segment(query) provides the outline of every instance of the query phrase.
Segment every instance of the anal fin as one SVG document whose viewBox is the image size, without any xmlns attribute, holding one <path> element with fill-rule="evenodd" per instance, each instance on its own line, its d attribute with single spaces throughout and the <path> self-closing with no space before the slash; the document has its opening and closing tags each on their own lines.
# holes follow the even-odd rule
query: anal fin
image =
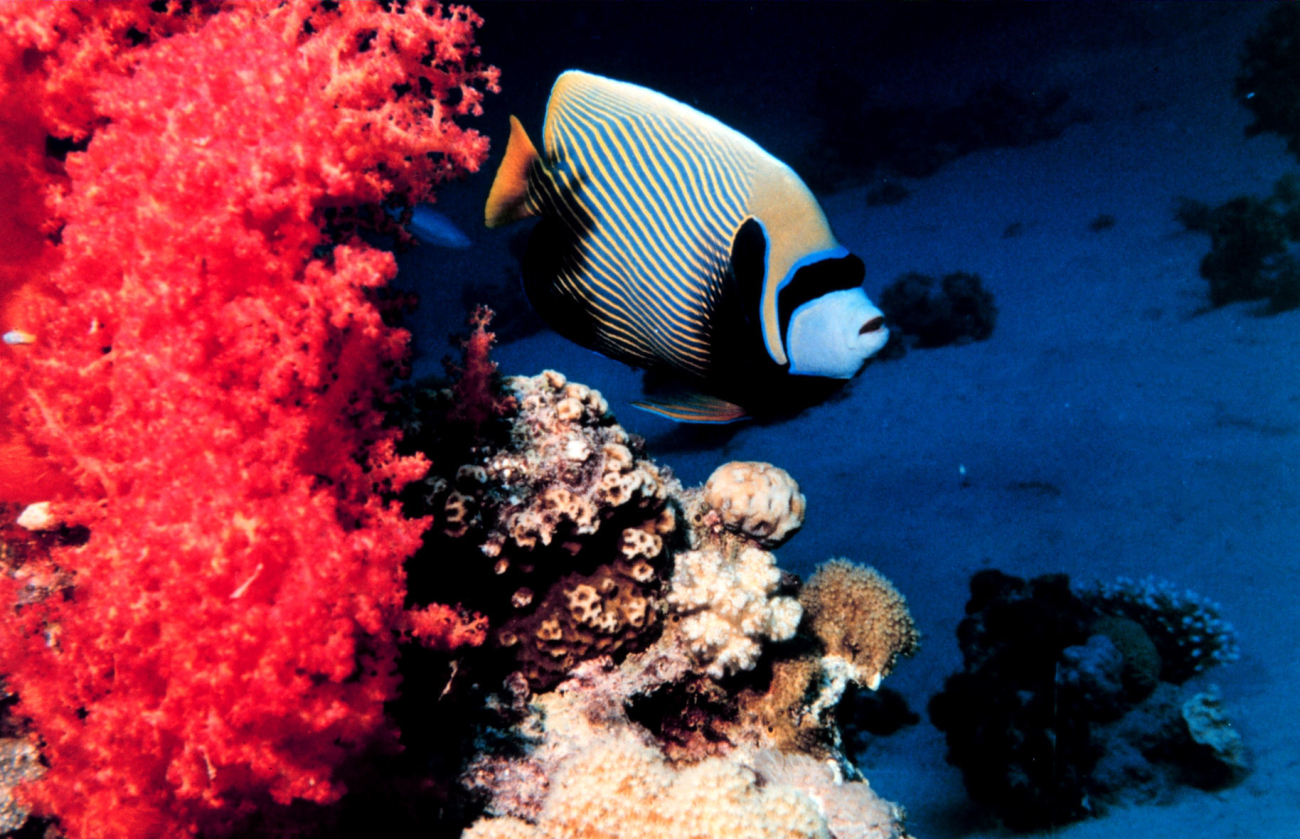
<svg viewBox="0 0 1300 839">
<path fill-rule="evenodd" d="M 681 392 L 661 397 L 632 402 L 632 406 L 679 422 L 715 424 L 725 424 L 747 418 L 747 413 L 744 408 L 714 396 L 692 392 Z"/>
</svg>

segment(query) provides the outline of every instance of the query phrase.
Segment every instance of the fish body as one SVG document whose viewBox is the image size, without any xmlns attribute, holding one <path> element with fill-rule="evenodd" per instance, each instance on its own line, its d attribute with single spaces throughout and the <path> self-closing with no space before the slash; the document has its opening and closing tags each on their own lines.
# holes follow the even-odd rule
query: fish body
<svg viewBox="0 0 1300 839">
<path fill-rule="evenodd" d="M 511 136 L 484 213 L 489 228 L 539 215 L 523 262 L 524 288 L 534 308 L 558 332 L 577 343 L 634 366 L 670 373 L 691 392 L 637 405 L 681 421 L 714 422 L 792 412 L 826 397 L 854 375 L 888 337 L 881 314 L 862 292 L 863 263 L 837 242 L 816 199 L 795 173 L 748 138 L 695 109 L 644 87 L 570 70 L 557 79 L 548 102 L 539 153 L 517 119 L 511 118 Z"/>
</svg>

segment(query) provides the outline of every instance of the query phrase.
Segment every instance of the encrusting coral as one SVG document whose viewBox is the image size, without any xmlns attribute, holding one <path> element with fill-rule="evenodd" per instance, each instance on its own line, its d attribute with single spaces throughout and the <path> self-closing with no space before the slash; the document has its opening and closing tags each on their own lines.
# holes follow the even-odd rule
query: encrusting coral
<svg viewBox="0 0 1300 839">
<path fill-rule="evenodd" d="M 436 542 L 412 561 L 413 573 L 423 573 L 426 555 L 441 568 L 451 555 L 461 557 L 464 601 L 492 619 L 491 644 L 508 655 L 534 689 L 551 688 L 578 662 L 603 654 L 620 655 L 650 642 L 659 628 L 666 542 L 677 530 L 677 516 L 669 494 L 678 484 L 638 453 L 640 444 L 614 422 L 600 393 L 568 379 L 554 370 L 536 376 L 508 378 L 500 386 L 511 407 L 501 420 L 497 440 L 477 439 L 448 451 L 433 425 L 407 437 L 447 470 L 435 469 L 418 488 L 414 511 L 433 515 Z M 453 425 L 461 401 L 437 396 L 423 423 L 441 407 Z M 455 585 L 444 572 L 438 575 L 440 587 Z"/>
</svg>

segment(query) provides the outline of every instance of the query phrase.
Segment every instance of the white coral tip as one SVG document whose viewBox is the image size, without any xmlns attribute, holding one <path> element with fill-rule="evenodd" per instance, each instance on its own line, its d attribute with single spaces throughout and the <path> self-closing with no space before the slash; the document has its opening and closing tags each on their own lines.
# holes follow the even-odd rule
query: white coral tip
<svg viewBox="0 0 1300 839">
<path fill-rule="evenodd" d="M 24 509 L 17 519 L 16 524 L 28 530 L 35 531 L 43 531 L 55 529 L 59 526 L 59 522 L 54 518 L 50 511 L 50 501 L 32 503 Z"/>
</svg>

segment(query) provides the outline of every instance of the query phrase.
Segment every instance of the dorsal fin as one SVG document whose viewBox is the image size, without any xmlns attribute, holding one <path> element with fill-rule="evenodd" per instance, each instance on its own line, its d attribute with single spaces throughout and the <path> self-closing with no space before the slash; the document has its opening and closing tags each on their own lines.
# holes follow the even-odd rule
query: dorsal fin
<svg viewBox="0 0 1300 839">
<path fill-rule="evenodd" d="M 519 120 L 513 114 L 510 118 L 511 131 L 504 156 L 491 187 L 485 209 L 485 223 L 488 228 L 495 228 L 536 214 L 538 210 L 528 202 L 528 170 L 533 163 L 540 160 L 539 154 Z"/>
</svg>

